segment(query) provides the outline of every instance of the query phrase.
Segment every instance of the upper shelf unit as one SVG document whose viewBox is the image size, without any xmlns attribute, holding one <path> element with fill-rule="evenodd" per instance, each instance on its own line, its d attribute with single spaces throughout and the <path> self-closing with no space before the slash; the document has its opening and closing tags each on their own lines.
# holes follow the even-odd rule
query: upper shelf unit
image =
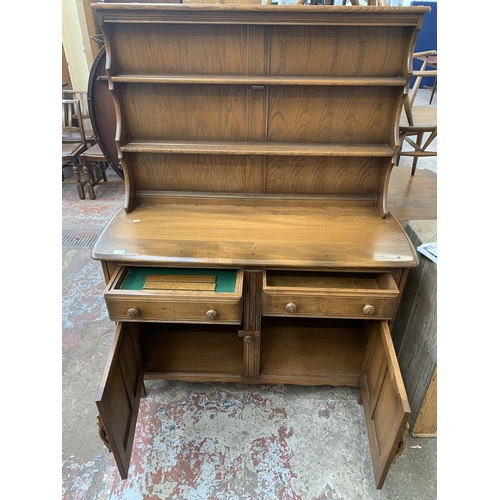
<svg viewBox="0 0 500 500">
<path fill-rule="evenodd" d="M 117 116 L 116 143 L 126 182 L 126 211 L 130 212 L 144 200 L 181 193 L 226 196 L 237 193 L 264 198 L 290 196 L 299 199 L 319 195 L 338 200 L 352 200 L 372 203 L 382 218 L 387 216 L 387 194 L 390 175 L 399 145 L 398 123 L 411 72 L 412 51 L 427 7 L 288 6 L 129 4 L 100 3 L 92 5 L 105 39 L 107 57 L 106 68 L 108 83 L 114 99 Z"/>
</svg>

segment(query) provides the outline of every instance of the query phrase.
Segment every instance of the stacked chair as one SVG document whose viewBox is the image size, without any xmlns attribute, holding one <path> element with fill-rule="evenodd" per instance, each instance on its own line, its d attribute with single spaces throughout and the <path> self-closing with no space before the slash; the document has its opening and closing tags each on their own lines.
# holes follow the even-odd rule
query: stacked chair
<svg viewBox="0 0 500 500">
<path fill-rule="evenodd" d="M 81 95 L 79 99 L 62 99 L 62 166 L 72 165 L 78 193 L 80 199 L 86 199 L 85 187 L 91 200 L 96 198 L 94 188 L 95 185 L 102 180 L 106 183 L 107 179 L 105 169 L 107 165 L 106 160 L 99 146 L 95 141 L 95 137 L 92 131 L 85 130 L 84 125 L 84 115 L 82 114 Z M 73 95 L 86 94 L 77 92 L 70 91 Z M 64 171 L 62 178 L 64 181 Z"/>
</svg>

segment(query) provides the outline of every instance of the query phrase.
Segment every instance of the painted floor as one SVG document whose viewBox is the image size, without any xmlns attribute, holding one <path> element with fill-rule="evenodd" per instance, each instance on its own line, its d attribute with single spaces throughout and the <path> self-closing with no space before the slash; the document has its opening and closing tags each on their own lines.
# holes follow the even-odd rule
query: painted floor
<svg viewBox="0 0 500 500">
<path fill-rule="evenodd" d="M 380 492 L 375 488 L 365 423 L 362 407 L 357 404 L 357 389 L 282 385 L 253 385 L 146 381 L 147 397 L 142 400 L 135 436 L 132 460 L 128 480 L 121 480 L 113 458 L 98 436 L 94 401 L 116 326 L 108 318 L 103 296 L 104 282 L 99 263 L 90 259 L 90 245 L 78 243 L 74 238 L 62 248 L 63 315 L 62 322 L 62 500 L 207 500 L 211 499 L 232 500 L 371 500 L 431 500 L 437 498 L 437 439 L 409 438 L 406 450 L 389 472 L 384 488 Z M 64 167 L 66 179 L 62 185 L 62 234 L 78 237 L 84 233 L 95 236 L 124 202 L 124 182 L 109 168 L 108 183 L 96 186 L 96 200 L 79 200 L 70 167 Z"/>
</svg>

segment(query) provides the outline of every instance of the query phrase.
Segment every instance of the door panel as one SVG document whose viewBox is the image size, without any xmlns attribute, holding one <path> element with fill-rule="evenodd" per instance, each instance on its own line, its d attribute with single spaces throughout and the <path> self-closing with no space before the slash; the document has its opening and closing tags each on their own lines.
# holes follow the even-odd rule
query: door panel
<svg viewBox="0 0 500 500">
<path fill-rule="evenodd" d="M 122 478 L 126 479 L 131 456 L 134 436 L 143 384 L 143 369 L 138 337 L 140 325 L 132 323 L 118 323 L 117 328 L 101 383 L 96 398 L 96 403 L 106 438 L 113 453 Z"/>
<path fill-rule="evenodd" d="M 387 321 L 374 321 L 370 328 L 367 350 L 364 361 L 361 382 L 361 398 L 364 408 L 376 485 L 377 489 L 381 489 L 405 432 L 410 413 L 410 409 L 403 381 L 398 364 Z"/>
</svg>

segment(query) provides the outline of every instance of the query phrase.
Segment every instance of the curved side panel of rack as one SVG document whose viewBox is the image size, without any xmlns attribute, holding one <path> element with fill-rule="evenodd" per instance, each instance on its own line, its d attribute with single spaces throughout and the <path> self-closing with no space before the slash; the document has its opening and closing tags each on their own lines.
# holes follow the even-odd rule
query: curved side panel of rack
<svg viewBox="0 0 500 500">
<path fill-rule="evenodd" d="M 399 76 L 407 81 L 404 87 L 401 103 L 395 115 L 392 137 L 390 137 L 388 146 L 394 151 L 394 155 L 386 166 L 380 178 L 378 194 L 377 206 L 379 213 L 382 218 L 386 218 L 389 212 L 388 207 L 388 193 L 392 169 L 396 165 L 398 154 L 402 146 L 402 139 L 399 130 L 399 126 L 404 104 L 409 92 L 409 87 L 413 71 L 413 53 L 416 42 L 423 23 L 423 16 L 420 16 L 417 21 L 416 26 L 409 41 L 406 56 L 406 60 L 404 65 L 406 73 Z"/>
<path fill-rule="evenodd" d="M 106 60 L 105 69 L 107 77 L 109 91 L 112 97 L 114 104 L 116 120 L 116 129 L 115 140 L 118 159 L 123 171 L 125 186 L 125 196 L 124 209 L 127 213 L 133 211 L 136 205 L 135 181 L 134 174 L 132 169 L 127 168 L 127 163 L 123 156 L 122 147 L 128 140 L 127 126 L 121 100 L 119 84 L 117 88 L 112 78 L 116 73 L 116 61 L 114 61 L 112 50 L 113 45 L 110 41 L 110 34 L 107 29 L 112 29 L 112 26 L 106 25 L 98 15 L 98 20 L 100 20 L 100 27 L 104 38 L 106 50 Z"/>
</svg>

